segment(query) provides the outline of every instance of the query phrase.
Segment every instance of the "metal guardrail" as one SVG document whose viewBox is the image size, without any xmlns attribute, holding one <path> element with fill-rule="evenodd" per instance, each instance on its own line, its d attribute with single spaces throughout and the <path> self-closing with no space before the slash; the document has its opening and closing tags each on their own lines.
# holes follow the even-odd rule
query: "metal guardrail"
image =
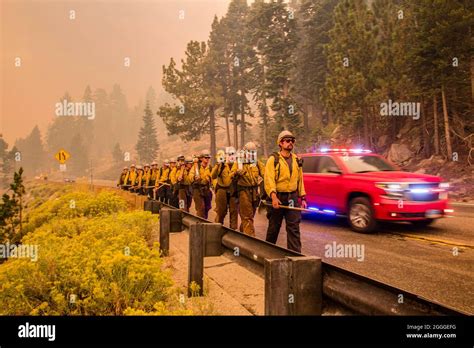
<svg viewBox="0 0 474 348">
<path fill-rule="evenodd" d="M 357 314 L 366 315 L 470 315 L 468 313 L 437 303 L 412 293 L 322 261 L 315 257 L 309 257 L 253 237 L 177 209 L 161 202 L 147 200 L 144 204 L 144 209 L 158 214 L 163 209 L 168 212 L 162 215 L 166 220 L 162 226 L 169 224 L 169 231 L 160 231 L 160 235 L 181 231 L 183 226 L 190 230 L 190 263 L 193 263 L 192 248 L 203 245 L 203 251 L 199 253 L 202 257 L 222 254 L 222 246 L 264 267 L 265 279 L 265 314 L 273 314 L 316 315 L 321 314 L 322 301 L 328 300 Z M 164 253 L 167 254 L 169 245 L 169 237 L 165 237 Z M 201 236 L 197 243 L 193 240 L 194 236 Z M 313 269 L 319 270 L 314 274 Z"/>
</svg>

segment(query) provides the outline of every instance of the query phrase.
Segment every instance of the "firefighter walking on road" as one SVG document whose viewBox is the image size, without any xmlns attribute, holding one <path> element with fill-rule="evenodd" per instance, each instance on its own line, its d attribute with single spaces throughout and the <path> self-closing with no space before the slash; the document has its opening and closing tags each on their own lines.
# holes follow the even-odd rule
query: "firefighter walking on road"
<svg viewBox="0 0 474 348">
<path fill-rule="evenodd" d="M 178 204 L 179 208 L 184 210 L 184 211 L 188 212 L 192 202 L 191 182 L 189 178 L 189 174 L 193 167 L 193 160 L 190 156 L 185 158 L 184 163 L 176 174 L 176 178 L 178 190 Z"/>
<path fill-rule="evenodd" d="M 159 179 L 160 171 L 157 167 L 157 162 L 152 162 L 151 167 L 150 174 L 148 182 L 146 184 L 147 188 L 146 189 L 146 193 L 149 198 L 154 198 L 153 195 L 153 188 L 156 183 L 158 177 Z"/>
<path fill-rule="evenodd" d="M 160 173 L 160 176 L 155 185 L 156 196 L 160 202 L 168 203 L 167 199 L 168 199 L 169 180 L 170 168 L 170 161 L 167 159 L 165 159 L 162 166 Z"/>
<path fill-rule="evenodd" d="M 284 131 L 279 134 L 277 142 L 280 148 L 280 151 L 271 155 L 266 163 L 264 184 L 266 193 L 271 199 L 272 205 L 268 210 L 267 216 L 269 220 L 266 238 L 266 241 L 276 244 L 283 218 L 285 218 L 287 237 L 287 248 L 301 253 L 300 227 L 301 217 L 301 211 L 284 208 L 285 207 L 298 207 L 307 208 L 305 196 L 305 192 L 303 179 L 302 160 L 292 153 L 294 146 L 295 138 L 291 132 Z"/>
<path fill-rule="evenodd" d="M 215 187 L 215 207 L 216 215 L 215 222 L 223 224 L 227 211 L 229 211 L 230 219 L 230 228 L 237 229 L 238 219 L 237 201 L 232 197 L 231 193 L 232 179 L 230 175 L 232 167 L 231 162 L 226 161 L 225 151 L 219 150 L 216 156 L 217 163 L 212 170 L 211 177 L 213 180 L 217 180 Z"/>
<path fill-rule="evenodd" d="M 231 173 L 231 178 L 236 179 L 237 181 L 237 192 L 239 204 L 239 211 L 241 219 L 240 231 L 251 236 L 255 236 L 254 217 L 260 201 L 259 188 L 259 182 L 264 179 L 265 169 L 262 163 L 256 159 L 253 161 L 246 161 L 240 156 L 234 164 Z M 256 145 L 252 142 L 250 142 L 245 145 L 243 150 L 246 154 L 254 152 L 256 155 Z"/>
<path fill-rule="evenodd" d="M 134 163 L 130 166 L 130 170 L 129 170 L 125 179 L 125 189 L 132 191 L 132 186 L 134 185 L 137 175 L 136 167 Z"/>
<path fill-rule="evenodd" d="M 126 185 L 126 180 L 128 173 L 128 167 L 124 167 L 121 174 L 120 175 L 117 186 L 120 188 L 123 188 L 124 185 Z"/>
<path fill-rule="evenodd" d="M 203 151 L 201 155 L 196 160 L 192 169 L 189 173 L 189 179 L 192 183 L 193 193 L 193 198 L 197 215 L 198 216 L 207 219 L 209 210 L 211 209 L 212 193 L 210 189 L 211 181 L 211 172 L 209 162 L 211 156 L 207 151 Z"/>
<path fill-rule="evenodd" d="M 149 164 L 145 164 L 144 168 L 139 185 L 138 193 L 141 195 L 145 195 L 146 193 L 147 187 L 150 177 L 151 173 Z"/>
<path fill-rule="evenodd" d="M 176 173 L 178 168 L 176 164 L 180 161 L 178 156 L 177 160 L 173 158 L 170 161 L 170 169 L 168 181 L 169 184 L 167 193 L 168 195 L 168 204 L 174 207 L 178 208 L 178 197 L 177 193 L 179 193 L 175 190 L 176 180 Z"/>
</svg>

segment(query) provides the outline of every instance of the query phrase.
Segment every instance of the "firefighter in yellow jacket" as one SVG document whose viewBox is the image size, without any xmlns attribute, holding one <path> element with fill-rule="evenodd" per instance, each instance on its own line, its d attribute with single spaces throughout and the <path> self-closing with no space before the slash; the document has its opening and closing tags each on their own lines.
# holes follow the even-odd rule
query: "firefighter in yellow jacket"
<svg viewBox="0 0 474 348">
<path fill-rule="evenodd" d="M 178 191 L 178 204 L 179 208 L 187 212 L 188 212 L 192 202 L 191 183 L 189 178 L 189 174 L 193 167 L 193 158 L 189 156 L 185 158 L 184 165 L 180 166 L 179 170 L 177 170 L 176 175 L 176 179 Z"/>
<path fill-rule="evenodd" d="M 143 169 L 141 165 L 137 165 L 136 168 L 137 173 L 134 181 L 131 188 L 131 191 L 136 193 L 140 191 L 139 190 L 141 185 L 141 181 L 143 174 Z"/>
<path fill-rule="evenodd" d="M 168 203 L 168 190 L 170 183 L 169 184 L 170 165 L 170 161 L 166 158 L 163 163 L 163 165 L 160 172 L 161 174 L 159 179 L 158 180 L 155 185 L 156 195 L 158 199 L 162 202 Z"/>
<path fill-rule="evenodd" d="M 132 187 L 134 184 L 137 177 L 137 173 L 135 164 L 132 164 L 125 179 L 125 183 L 126 189 L 132 191 Z"/>
<path fill-rule="evenodd" d="M 146 183 L 146 194 L 147 194 L 149 198 L 154 198 L 153 195 L 153 188 L 154 188 L 157 181 L 157 177 L 161 176 L 160 175 L 160 171 L 157 167 L 157 163 L 156 162 L 152 162 L 151 166 L 150 173 L 148 180 Z"/>
<path fill-rule="evenodd" d="M 123 189 L 126 184 L 126 178 L 128 174 L 128 167 L 124 167 L 120 175 L 117 186 L 118 187 Z"/>
<path fill-rule="evenodd" d="M 209 210 L 211 209 L 212 193 L 210 189 L 211 181 L 211 171 L 209 161 L 211 156 L 207 151 L 203 151 L 194 163 L 193 167 L 188 174 L 188 180 L 192 183 L 193 197 L 197 216 L 207 219 Z"/>
<path fill-rule="evenodd" d="M 176 172 L 177 174 L 178 169 L 181 164 L 183 164 L 184 158 L 185 157 L 181 155 L 176 158 L 177 159 L 172 159 L 170 162 L 170 168 L 169 181 L 170 185 L 168 193 L 169 197 L 168 196 L 169 204 L 172 206 L 178 208 L 178 191 L 176 187 L 177 181 Z"/>
<path fill-rule="evenodd" d="M 230 228 L 237 229 L 238 219 L 237 201 L 231 196 L 232 180 L 231 176 L 232 162 L 226 161 L 225 151 L 221 150 L 217 152 L 216 158 L 217 162 L 213 168 L 211 173 L 211 177 L 213 180 L 217 180 L 215 187 L 215 208 L 216 214 L 215 222 L 223 224 L 227 211 L 229 211 L 230 219 Z"/>
<path fill-rule="evenodd" d="M 253 142 L 249 142 L 244 147 L 233 166 L 231 172 L 231 178 L 235 178 L 237 181 L 237 188 L 239 204 L 239 209 L 241 220 L 240 231 L 251 236 L 255 236 L 254 219 L 255 213 L 260 201 L 259 188 L 259 184 L 263 178 L 265 173 L 265 169 L 262 163 L 256 159 L 256 146 Z M 249 160 L 249 154 L 254 156 L 254 158 Z"/>
<path fill-rule="evenodd" d="M 146 164 L 145 163 L 143 172 L 141 176 L 138 188 L 138 192 L 140 195 L 144 195 L 146 194 L 147 184 L 149 181 L 151 173 L 149 164 Z"/>
<path fill-rule="evenodd" d="M 266 238 L 266 241 L 276 244 L 283 218 L 285 218 L 287 237 L 287 248 L 301 253 L 300 226 L 301 212 L 297 210 L 286 209 L 281 206 L 292 207 L 301 207 L 306 209 L 305 189 L 303 180 L 302 161 L 292 151 L 294 147 L 295 138 L 291 132 L 284 131 L 279 134 L 277 142 L 280 148 L 279 152 L 274 154 L 269 157 L 266 164 L 264 184 L 266 193 L 271 199 L 272 205 L 268 210 L 267 216 L 269 220 Z"/>
</svg>

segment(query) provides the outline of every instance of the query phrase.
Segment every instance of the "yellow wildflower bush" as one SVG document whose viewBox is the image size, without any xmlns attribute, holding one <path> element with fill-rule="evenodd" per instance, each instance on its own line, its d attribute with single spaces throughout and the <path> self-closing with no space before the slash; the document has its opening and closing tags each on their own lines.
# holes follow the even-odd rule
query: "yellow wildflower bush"
<svg viewBox="0 0 474 348">
<path fill-rule="evenodd" d="M 46 202 L 28 214 L 26 223 L 22 232 L 27 233 L 34 230 L 52 219 L 69 219 L 83 216 L 87 217 L 102 216 L 120 211 L 126 210 L 127 206 L 126 201 L 114 193 L 109 191 L 104 191 L 95 196 L 87 192 L 71 192 Z"/>
<path fill-rule="evenodd" d="M 0 315 L 137 315 L 188 314 L 186 310 L 175 305 L 171 299 L 172 285 L 170 274 L 165 270 L 156 245 L 152 249 L 151 232 L 157 227 L 158 219 L 156 215 L 141 211 L 127 212 L 125 201 L 113 193 L 104 191 L 97 195 L 83 192 L 72 192 L 47 202 L 31 212 L 28 224 L 30 231 L 22 240 L 22 244 L 38 245 L 38 258 L 35 262 L 26 258 L 11 258 L 0 266 Z M 70 208 L 70 199 L 75 200 L 75 208 Z"/>
</svg>

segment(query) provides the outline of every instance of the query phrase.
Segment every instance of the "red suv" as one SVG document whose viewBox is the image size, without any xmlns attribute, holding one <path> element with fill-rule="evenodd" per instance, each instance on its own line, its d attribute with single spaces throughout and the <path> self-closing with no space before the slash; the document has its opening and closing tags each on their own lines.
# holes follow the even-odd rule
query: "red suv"
<svg viewBox="0 0 474 348">
<path fill-rule="evenodd" d="M 378 221 L 382 220 L 391 221 L 407 221 L 419 226 L 426 226 L 451 211 L 448 207 L 447 192 L 450 184 L 441 182 L 441 178 L 436 176 L 404 172 L 388 162 L 382 157 L 367 150 L 355 149 L 322 149 L 318 152 L 299 155 L 304 159 L 303 165 L 304 181 L 307 197 L 308 209 L 318 213 L 332 215 L 346 215 L 351 228 L 357 232 L 368 233 L 373 232 Z"/>
</svg>

